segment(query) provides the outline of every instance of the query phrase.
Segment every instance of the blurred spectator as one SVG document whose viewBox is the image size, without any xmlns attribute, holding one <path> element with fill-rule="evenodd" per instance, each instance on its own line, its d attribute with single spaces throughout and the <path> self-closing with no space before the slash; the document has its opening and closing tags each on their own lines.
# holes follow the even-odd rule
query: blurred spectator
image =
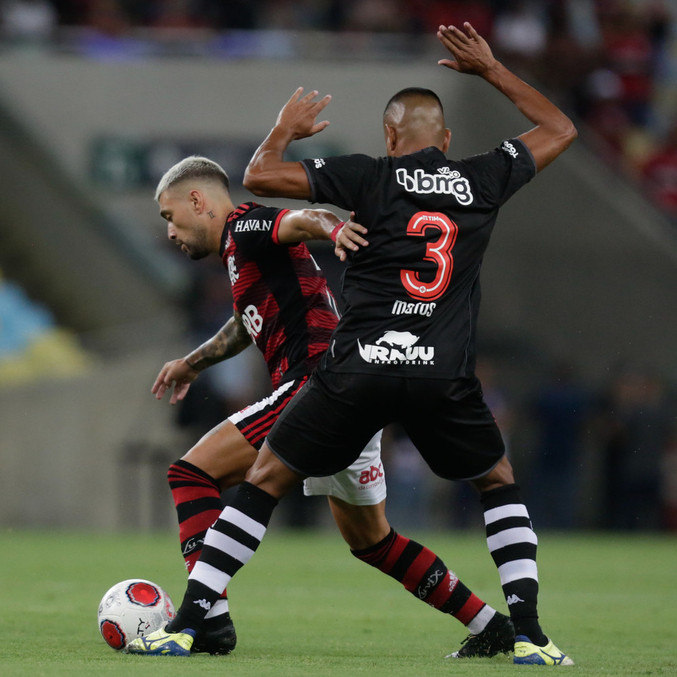
<svg viewBox="0 0 677 677">
<path fill-rule="evenodd" d="M 204 21 L 199 18 L 199 13 L 195 12 L 194 3 L 192 0 L 163 0 L 165 1 L 157 4 L 156 12 L 149 24 L 154 27 L 169 29 L 189 29 L 203 27 L 207 25 Z"/>
<path fill-rule="evenodd" d="M 3 35 L 11 40 L 24 41 L 34 41 L 48 39 L 53 32 L 58 22 L 58 15 L 52 4 L 46 0 L 6 0 L 0 4 L 0 21 Z"/>
<path fill-rule="evenodd" d="M 542 527 L 560 529 L 571 528 L 577 525 L 576 512 L 578 484 L 581 473 L 582 429 L 590 413 L 591 399 L 586 389 L 576 382 L 571 365 L 563 361 L 554 367 L 548 379 L 539 389 L 530 407 L 537 430 L 537 438 L 529 490 L 532 504 L 532 516 Z"/>
<path fill-rule="evenodd" d="M 90 0 L 85 13 L 83 25 L 85 29 L 80 37 L 79 47 L 82 53 L 90 57 L 105 60 L 126 60 L 136 58 L 148 52 L 149 46 L 131 36 L 132 22 L 122 3 L 115 0 Z"/>
<path fill-rule="evenodd" d="M 98 33 L 105 36 L 116 37 L 122 36 L 127 32 L 131 25 L 130 21 L 120 2 L 113 0 L 92 0 L 88 3 L 84 21 L 84 25 L 89 27 Z"/>
<path fill-rule="evenodd" d="M 312 29 L 327 29 L 326 25 L 329 9 L 324 1 L 306 0 L 267 0 L 262 2 L 259 14 L 259 27 L 265 29 L 303 30 Z"/>
<path fill-rule="evenodd" d="M 260 23 L 261 2 L 257 0 L 229 0 L 225 2 L 221 0 L 194 0 L 194 5 L 200 16 L 204 17 L 205 24 L 211 28 L 223 30 L 234 29 L 253 29 L 258 27 Z"/>
<path fill-rule="evenodd" d="M 362 31 L 375 33 L 388 32 L 407 32 L 409 27 L 405 5 L 399 0 L 359 0 L 350 3 L 345 16 L 345 29 L 351 31 Z"/>
<path fill-rule="evenodd" d="M 603 456 L 602 480 L 603 492 L 602 516 L 606 527 L 614 529 L 657 529 L 661 523 L 661 471 L 674 423 L 674 414 L 671 415 L 665 387 L 661 380 L 647 371 L 632 367 L 619 370 L 602 401 L 600 434 Z"/>
<path fill-rule="evenodd" d="M 566 0 L 563 4 L 563 14 L 566 19 L 567 27 L 573 41 L 579 49 L 586 50 L 595 50 L 601 41 L 601 34 L 599 22 L 595 7 L 596 3 L 595 0 Z"/>
<path fill-rule="evenodd" d="M 654 71 L 653 47 L 646 15 L 628 5 L 618 5 L 617 10 L 605 16 L 602 26 L 605 54 L 609 68 L 619 76 L 621 88 L 620 95 L 620 103 L 633 124 L 644 126 L 650 122 Z"/>
<path fill-rule="evenodd" d="M 605 159 L 619 166 L 618 160 L 624 156 L 629 135 L 632 128 L 631 121 L 619 99 L 615 97 L 593 98 L 589 103 L 586 120 L 591 130 L 595 132 L 601 144 L 597 149 Z M 614 75 L 607 71 L 610 76 L 615 79 Z"/>
<path fill-rule="evenodd" d="M 642 179 L 649 195 L 677 224 L 677 117 L 663 142 L 649 157 L 642 170 Z"/>
<path fill-rule="evenodd" d="M 488 38 L 492 35 L 494 14 L 491 3 L 487 0 L 407 0 L 406 5 L 408 15 L 409 31 L 428 33 L 435 32 L 440 25 L 452 25 L 461 26 L 466 21 L 470 22 L 480 34 Z"/>
<path fill-rule="evenodd" d="M 600 58 L 600 33 L 593 7 L 590 0 L 573 0 L 552 11 L 549 23 L 549 34 L 543 60 L 541 77 L 547 85 L 560 94 L 567 105 L 572 106 L 576 105 L 576 97 L 580 97 L 582 84 L 586 81 L 587 75 L 598 65 Z"/>
<path fill-rule="evenodd" d="M 528 0 L 519 0 L 518 2 L 510 3 L 504 12 L 498 14 L 495 20 L 492 44 L 498 52 L 508 58 L 512 66 L 521 71 L 528 70 L 535 71 L 545 50 L 547 40 L 546 11 L 546 5 Z"/>
</svg>

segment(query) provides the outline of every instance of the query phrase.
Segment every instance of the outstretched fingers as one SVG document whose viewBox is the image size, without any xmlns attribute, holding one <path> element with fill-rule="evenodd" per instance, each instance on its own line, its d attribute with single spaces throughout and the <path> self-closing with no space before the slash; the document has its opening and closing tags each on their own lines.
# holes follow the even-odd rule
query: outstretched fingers
<svg viewBox="0 0 677 677">
<path fill-rule="evenodd" d="M 311 130 L 311 135 L 314 135 L 328 127 L 331 121 L 325 120 L 314 125 Z"/>
<path fill-rule="evenodd" d="M 479 41 L 480 37 L 481 37 L 474 28 L 469 22 L 464 22 L 464 27 L 466 30 L 469 36 L 473 39 Z"/>
<path fill-rule="evenodd" d="M 303 92 L 303 87 L 299 86 L 293 93 L 289 99 L 287 103 L 288 104 L 298 101 L 298 100 Z"/>
<path fill-rule="evenodd" d="M 170 404 L 175 404 L 180 401 L 184 399 L 191 385 L 190 383 L 186 382 L 182 383 L 174 383 L 174 390 L 172 396 L 170 400 Z"/>
<path fill-rule="evenodd" d="M 459 49 L 470 44 L 470 39 L 464 32 L 452 25 L 447 27 L 440 26 L 438 33 L 440 35 L 443 42 L 449 48 Z"/>
</svg>

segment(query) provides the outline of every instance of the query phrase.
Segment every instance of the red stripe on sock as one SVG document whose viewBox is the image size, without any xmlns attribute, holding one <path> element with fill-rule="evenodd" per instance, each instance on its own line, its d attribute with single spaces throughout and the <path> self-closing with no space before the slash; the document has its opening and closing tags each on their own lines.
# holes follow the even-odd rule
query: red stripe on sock
<svg viewBox="0 0 677 677">
<path fill-rule="evenodd" d="M 179 525 L 180 536 L 181 542 L 197 534 L 205 531 L 212 526 L 219 516 L 222 511 L 214 509 L 202 512 L 186 520 Z"/>
<path fill-rule="evenodd" d="M 167 475 L 169 482 L 189 482 L 205 486 L 214 486 L 214 482 L 202 474 L 191 471 L 191 470 L 174 465 L 169 468 Z"/>
<path fill-rule="evenodd" d="M 389 573 L 390 571 L 401 555 L 404 549 L 410 540 L 398 534 L 383 561 L 380 565 L 377 565 L 379 569 L 385 573 Z"/>
<path fill-rule="evenodd" d="M 405 573 L 402 583 L 407 590 L 411 592 L 417 588 L 430 567 L 436 559 L 436 555 L 424 547 L 414 560 Z"/>
<path fill-rule="evenodd" d="M 467 601 L 461 608 L 460 610 L 453 614 L 457 619 L 465 625 L 468 625 L 472 620 L 477 615 L 484 605 L 484 602 L 472 593 L 470 597 Z"/>
<path fill-rule="evenodd" d="M 175 506 L 180 505 L 184 503 L 209 497 L 213 497 L 220 501 L 220 493 L 212 486 L 185 486 L 183 487 L 172 487 L 171 490 Z"/>
<path fill-rule="evenodd" d="M 440 609 L 450 598 L 459 580 L 450 572 L 448 570 L 444 577 L 425 601 L 430 605 L 438 609 Z"/>
</svg>

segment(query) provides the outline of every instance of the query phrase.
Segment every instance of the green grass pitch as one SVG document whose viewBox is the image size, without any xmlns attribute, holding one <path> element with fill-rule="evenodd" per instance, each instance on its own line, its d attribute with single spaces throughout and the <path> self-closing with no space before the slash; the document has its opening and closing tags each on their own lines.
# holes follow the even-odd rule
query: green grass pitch
<svg viewBox="0 0 677 677">
<path fill-rule="evenodd" d="M 339 536 L 333 533 L 271 531 L 249 565 L 236 577 L 230 588 L 231 608 L 240 640 L 234 653 L 226 657 L 154 658 L 129 656 L 111 651 L 98 634 L 96 612 L 100 598 L 111 584 L 130 577 L 150 578 L 166 588 L 177 605 L 181 600 L 185 576 L 175 537 L 172 533 L 112 535 L 85 533 L 1 530 L 0 639 L 0 675 L 236 675 L 393 676 L 444 675 L 504 675 L 553 669 L 512 665 L 508 656 L 459 662 L 444 659 L 444 655 L 457 648 L 467 632 L 458 622 L 418 602 L 397 583 L 351 557 Z M 540 608 L 544 629 L 578 664 L 565 670 L 576 675 L 677 675 L 677 539 L 667 536 L 556 535 L 540 534 L 539 562 L 541 586 Z M 470 587 L 494 607 L 505 610 L 497 575 L 480 531 L 460 534 L 418 534 Z"/>
</svg>

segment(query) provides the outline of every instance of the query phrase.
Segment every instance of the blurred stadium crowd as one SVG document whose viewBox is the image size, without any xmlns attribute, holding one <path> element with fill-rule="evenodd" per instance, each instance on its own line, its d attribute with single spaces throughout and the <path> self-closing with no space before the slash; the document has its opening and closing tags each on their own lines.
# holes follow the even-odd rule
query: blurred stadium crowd
<svg viewBox="0 0 677 677">
<path fill-rule="evenodd" d="M 0 5 L 0 45 L 53 46 L 78 44 L 102 57 L 138 54 L 139 47 L 168 31 L 194 35 L 216 32 L 307 30 L 405 34 L 414 43 L 440 25 L 469 21 L 490 40 L 496 52 L 525 78 L 536 78 L 563 108 L 585 123 L 582 138 L 640 187 L 677 227 L 677 5 L 671 0 L 233 0 L 157 0 L 141 3 L 128 0 L 1 0 Z M 637 364 L 623 364 L 610 371 L 605 383 L 593 386 L 563 360 L 551 359 L 534 371 L 533 381 L 517 393 L 503 388 L 507 366 L 487 350 L 478 372 L 524 483 L 534 517 L 542 527 L 569 528 L 588 526 L 616 529 L 677 529 L 677 433 L 674 382 Z M 414 513 L 425 514 L 432 529 L 443 514 L 458 527 L 481 519 L 476 499 L 460 487 L 452 495 L 421 466 L 422 460 L 397 430 L 388 430 L 384 454 L 388 472 L 390 517 L 404 529 Z M 178 413 L 177 424 L 198 434 L 267 391 L 267 378 L 257 354 L 249 350 L 239 359 L 198 379 Z M 48 312 L 21 298 L 21 291 L 0 277 L 0 377 L 9 379 L 19 362 L 2 359 L 38 336 L 49 336 L 57 330 Z M 217 262 L 214 267 L 190 271 L 198 276 L 186 304 L 195 342 L 212 336 L 224 324 L 223 309 L 233 303 Z M 336 290 L 338 273 L 329 254 L 320 260 Z M 594 491 L 599 499 L 593 511 L 585 504 L 591 494 L 586 478 L 595 477 Z M 296 525 L 313 519 L 301 506 L 292 520 Z"/>
<path fill-rule="evenodd" d="M 438 25 L 469 21 L 490 40 L 497 53 L 526 77 L 534 77 L 568 110 L 587 123 L 592 142 L 606 159 L 638 181 L 661 209 L 677 224 L 677 58 L 677 6 L 669 0 L 228 0 L 157 0 L 141 3 L 124 0 L 4 0 L 0 5 L 0 29 L 5 42 L 52 40 L 63 27 L 78 27 L 89 32 L 85 48 L 119 56 L 114 43 L 134 54 L 156 32 L 296 31 L 301 30 L 405 34 L 415 41 L 419 36 L 432 34 Z M 289 49 L 282 40 L 279 49 Z"/>
</svg>

